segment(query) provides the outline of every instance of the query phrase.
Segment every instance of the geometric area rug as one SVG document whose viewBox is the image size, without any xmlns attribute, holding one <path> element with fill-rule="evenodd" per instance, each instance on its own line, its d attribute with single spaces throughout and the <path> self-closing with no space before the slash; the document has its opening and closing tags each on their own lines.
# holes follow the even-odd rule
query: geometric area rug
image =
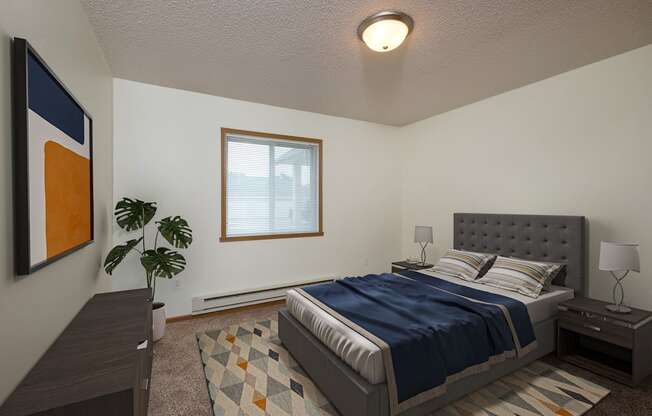
<svg viewBox="0 0 652 416">
<path fill-rule="evenodd" d="M 197 338 L 214 416 L 304 416 L 339 415 L 336 411 L 303 370 L 282 345 L 277 335 L 278 325 L 276 319 L 235 325 L 219 330 L 198 333 Z"/>
<path fill-rule="evenodd" d="M 277 335 L 278 325 L 276 319 L 235 325 L 224 329 L 198 333 L 197 338 L 214 416 L 334 416 L 339 414 L 282 345 Z M 539 361 L 535 362 L 435 412 L 434 416 L 537 416 L 544 415 L 577 416 L 584 414 L 609 394 L 609 390 Z"/>
<path fill-rule="evenodd" d="M 583 379 L 539 361 L 535 361 L 527 366 L 496 381 L 436 412 L 434 416 L 528 416 L 551 415 L 569 416 L 582 415 L 610 393 L 609 390 Z"/>
</svg>

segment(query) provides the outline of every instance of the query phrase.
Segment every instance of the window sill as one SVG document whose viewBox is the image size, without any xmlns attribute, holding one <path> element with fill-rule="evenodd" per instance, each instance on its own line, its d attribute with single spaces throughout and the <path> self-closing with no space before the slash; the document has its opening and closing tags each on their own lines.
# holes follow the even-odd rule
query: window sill
<svg viewBox="0 0 652 416">
<path fill-rule="evenodd" d="M 258 240 L 281 239 L 292 238 L 315 237 L 320 237 L 324 235 L 324 232 L 320 231 L 321 232 L 301 233 L 275 234 L 263 235 L 245 236 L 231 237 L 227 237 L 221 236 L 219 240 L 222 242 L 249 241 Z"/>
</svg>

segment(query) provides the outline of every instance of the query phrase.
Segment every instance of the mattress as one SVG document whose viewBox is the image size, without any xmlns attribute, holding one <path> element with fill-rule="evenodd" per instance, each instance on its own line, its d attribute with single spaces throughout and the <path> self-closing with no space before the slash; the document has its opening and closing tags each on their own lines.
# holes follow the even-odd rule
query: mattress
<svg viewBox="0 0 652 416">
<path fill-rule="evenodd" d="M 289 290 L 287 294 L 287 306 L 290 313 L 307 329 L 334 353 L 370 383 L 377 384 L 385 382 L 385 372 L 380 349 L 374 344 L 312 303 L 294 290 Z M 437 277 L 458 284 L 489 292 L 507 296 L 520 301 L 526 305 L 531 320 L 533 325 L 553 317 L 557 312 L 557 305 L 574 297 L 573 289 L 556 286 L 552 286 L 535 299 L 520 294 L 489 286 L 450 277 L 446 277 L 426 271 L 420 273 Z"/>
</svg>

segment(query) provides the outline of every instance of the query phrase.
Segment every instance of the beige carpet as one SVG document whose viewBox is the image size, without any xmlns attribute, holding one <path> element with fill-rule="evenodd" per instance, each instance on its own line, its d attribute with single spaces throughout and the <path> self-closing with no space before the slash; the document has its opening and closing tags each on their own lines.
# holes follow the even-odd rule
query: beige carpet
<svg viewBox="0 0 652 416">
<path fill-rule="evenodd" d="M 149 416 L 211 416 L 210 403 L 201 361 L 197 357 L 196 333 L 252 321 L 276 319 L 276 311 L 283 306 L 273 306 L 250 311 L 168 324 L 166 336 L 154 346 L 155 354 L 153 368 Z M 611 394 L 586 414 L 590 416 L 652 416 L 652 379 L 648 379 L 640 387 L 633 389 L 561 362 L 550 356 L 544 359 L 545 362 L 611 390 Z"/>
<path fill-rule="evenodd" d="M 276 319 L 276 312 L 281 306 L 273 306 L 239 313 L 191 320 L 168 324 L 164 338 L 154 345 L 154 354 L 149 412 L 150 416 L 212 416 L 208 398 L 208 393 L 201 362 L 198 358 L 198 351 L 195 333 L 255 320 Z"/>
</svg>

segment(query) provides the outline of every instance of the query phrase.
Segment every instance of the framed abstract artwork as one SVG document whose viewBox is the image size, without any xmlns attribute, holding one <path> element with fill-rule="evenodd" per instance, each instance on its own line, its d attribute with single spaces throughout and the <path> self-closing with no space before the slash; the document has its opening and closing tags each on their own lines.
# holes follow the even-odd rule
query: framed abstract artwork
<svg viewBox="0 0 652 416">
<path fill-rule="evenodd" d="M 92 160 L 92 119 L 84 109 L 25 39 L 15 38 L 13 42 L 13 106 L 14 150 L 14 225 L 16 270 L 19 275 L 29 274 L 91 243 L 94 239 Z"/>
</svg>

